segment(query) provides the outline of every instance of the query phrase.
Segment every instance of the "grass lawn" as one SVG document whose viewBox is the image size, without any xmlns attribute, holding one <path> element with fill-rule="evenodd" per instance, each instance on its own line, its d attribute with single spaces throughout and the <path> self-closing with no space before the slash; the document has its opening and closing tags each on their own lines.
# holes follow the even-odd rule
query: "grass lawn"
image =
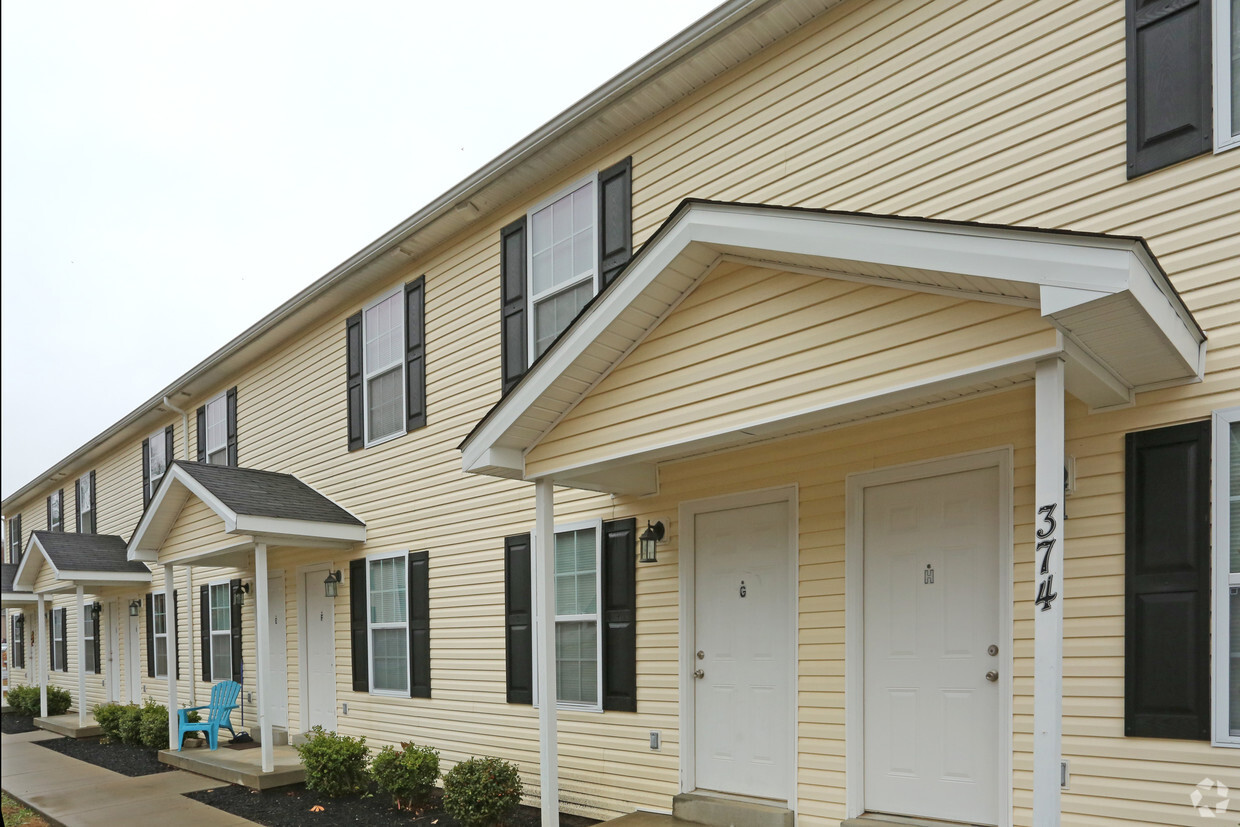
<svg viewBox="0 0 1240 827">
<path fill-rule="evenodd" d="M 10 797 L 6 792 L 0 795 L 0 807 L 3 813 L 3 820 L 5 827 L 48 827 L 48 822 Z"/>
</svg>

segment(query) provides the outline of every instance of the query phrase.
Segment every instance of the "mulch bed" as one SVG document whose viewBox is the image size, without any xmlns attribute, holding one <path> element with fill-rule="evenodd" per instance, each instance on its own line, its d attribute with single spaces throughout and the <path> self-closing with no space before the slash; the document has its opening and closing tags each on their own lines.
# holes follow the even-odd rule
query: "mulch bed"
<svg viewBox="0 0 1240 827">
<path fill-rule="evenodd" d="M 32 717 L 20 715 L 12 712 L 7 712 L 0 715 L 0 730 L 5 734 L 17 734 L 35 731 L 39 728 L 34 726 Z"/>
<path fill-rule="evenodd" d="M 421 813 L 395 810 L 389 797 L 384 792 L 358 798 L 330 798 L 306 789 L 304 783 L 261 791 L 256 791 L 240 786 L 228 785 L 184 794 L 198 801 L 269 827 L 294 827 L 305 824 L 332 825 L 362 824 L 380 827 L 459 827 L 458 822 L 440 810 L 441 793 L 437 790 L 429 807 Z M 534 808 L 522 806 L 506 823 L 506 827 L 540 827 L 541 819 L 540 811 Z M 590 818 L 561 814 L 560 827 L 589 827 L 599 822 Z M 322 807 L 322 811 L 311 811 L 315 806 Z"/>
<path fill-rule="evenodd" d="M 35 742 L 40 745 L 85 762 L 94 764 L 124 775 L 132 777 L 172 771 L 177 768 L 159 762 L 157 750 L 120 743 L 103 743 L 100 737 L 79 739 L 61 738 Z"/>
</svg>

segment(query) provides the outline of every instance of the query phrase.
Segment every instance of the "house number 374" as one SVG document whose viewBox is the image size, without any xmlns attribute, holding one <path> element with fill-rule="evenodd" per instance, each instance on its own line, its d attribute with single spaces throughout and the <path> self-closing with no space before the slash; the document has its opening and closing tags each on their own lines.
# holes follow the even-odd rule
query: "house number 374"
<svg viewBox="0 0 1240 827">
<path fill-rule="evenodd" d="M 1058 595 L 1054 590 L 1054 575 L 1050 570 L 1051 555 L 1057 542 L 1056 533 L 1059 524 L 1055 518 L 1056 503 L 1039 507 L 1037 514 L 1041 517 L 1042 525 L 1035 531 L 1037 539 L 1036 553 L 1039 558 L 1038 575 L 1038 588 L 1035 604 L 1043 611 L 1049 611 Z"/>
</svg>

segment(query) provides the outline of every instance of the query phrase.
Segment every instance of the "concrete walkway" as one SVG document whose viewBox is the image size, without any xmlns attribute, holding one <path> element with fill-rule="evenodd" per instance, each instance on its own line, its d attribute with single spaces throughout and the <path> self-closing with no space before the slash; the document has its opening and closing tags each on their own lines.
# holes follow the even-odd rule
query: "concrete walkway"
<svg viewBox="0 0 1240 827">
<path fill-rule="evenodd" d="M 60 736 L 41 731 L 0 737 L 0 787 L 11 796 L 44 816 L 51 824 L 73 826 L 154 823 L 174 824 L 178 827 L 224 827 L 254 823 L 185 797 L 182 793 L 217 787 L 221 782 L 180 770 L 137 777 L 128 777 L 40 746 L 35 742 Z"/>
</svg>

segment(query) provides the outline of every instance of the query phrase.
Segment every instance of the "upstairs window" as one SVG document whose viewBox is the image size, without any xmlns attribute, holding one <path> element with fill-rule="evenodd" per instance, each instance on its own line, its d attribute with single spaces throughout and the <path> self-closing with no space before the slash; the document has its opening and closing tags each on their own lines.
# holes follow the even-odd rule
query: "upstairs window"
<svg viewBox="0 0 1240 827">
<path fill-rule="evenodd" d="M 13 564 L 20 563 L 22 555 L 22 540 L 21 515 L 19 514 L 10 518 L 8 522 L 8 530 L 7 537 L 9 545 L 9 562 Z"/>
<path fill-rule="evenodd" d="M 426 425 L 425 308 L 425 275 L 380 297 L 346 320 L 347 426 L 349 451 L 383 442 Z"/>
<path fill-rule="evenodd" d="M 219 395 L 197 409 L 197 461 L 216 465 L 237 466 L 237 388 L 234 387 Z"/>
<path fill-rule="evenodd" d="M 395 291 L 366 308 L 363 314 L 366 429 L 366 444 L 372 444 L 403 432 L 404 426 L 401 415 L 403 407 L 403 317 L 400 291 Z"/>
<path fill-rule="evenodd" d="M 540 356 L 577 315 L 597 290 L 597 245 L 595 241 L 596 209 L 595 180 L 591 178 L 529 213 L 530 239 L 529 249 L 530 309 L 531 317 L 529 351 L 533 360 Z"/>
<path fill-rule="evenodd" d="M 63 488 L 48 496 L 47 501 L 47 522 L 49 531 L 60 532 L 64 530 L 63 513 Z"/>
<path fill-rule="evenodd" d="M 76 482 L 76 496 L 77 510 L 76 529 L 78 533 L 91 534 L 96 533 L 95 504 L 95 472 L 91 471 L 81 476 Z"/>
<path fill-rule="evenodd" d="M 1215 152 L 1240 146 L 1240 0 L 1214 0 L 1214 30 Z"/>
<path fill-rule="evenodd" d="M 150 435 L 142 444 L 143 480 L 143 493 L 144 507 L 148 504 L 158 489 L 159 483 L 166 472 L 167 468 L 173 457 L 173 426 L 167 427 Z"/>
</svg>

